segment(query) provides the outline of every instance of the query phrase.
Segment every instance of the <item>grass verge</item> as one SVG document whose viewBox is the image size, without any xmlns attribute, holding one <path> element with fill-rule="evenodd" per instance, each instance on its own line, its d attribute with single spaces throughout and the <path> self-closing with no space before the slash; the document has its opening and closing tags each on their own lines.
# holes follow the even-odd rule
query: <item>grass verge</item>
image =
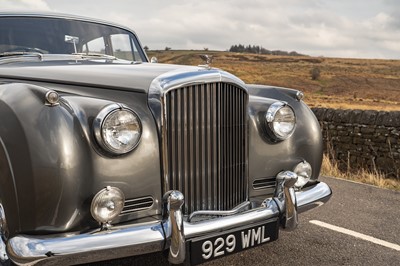
<svg viewBox="0 0 400 266">
<path fill-rule="evenodd" d="M 356 171 L 349 171 L 351 170 L 344 171 L 340 170 L 337 162 L 333 159 L 329 158 L 329 155 L 324 154 L 322 165 L 321 174 L 326 176 L 330 176 L 334 177 L 372 185 L 379 187 L 393 190 L 400 191 L 400 180 L 386 178 L 384 174 L 383 174 L 378 171 L 372 171 L 364 169 L 360 169 Z"/>
</svg>

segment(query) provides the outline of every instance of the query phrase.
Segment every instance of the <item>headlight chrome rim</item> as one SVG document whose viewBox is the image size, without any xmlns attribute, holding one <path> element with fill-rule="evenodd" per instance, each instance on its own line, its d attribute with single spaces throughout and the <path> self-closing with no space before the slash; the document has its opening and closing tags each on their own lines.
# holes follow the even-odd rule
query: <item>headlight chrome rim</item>
<svg viewBox="0 0 400 266">
<path fill-rule="evenodd" d="M 103 108 L 96 117 L 93 123 L 94 133 L 96 139 L 98 144 L 106 151 L 118 155 L 122 155 L 130 152 L 136 148 L 139 144 L 141 139 L 142 131 L 142 126 L 141 121 L 139 117 L 136 112 L 124 105 L 115 103 L 116 104 L 111 104 Z M 138 137 L 135 143 L 126 148 L 116 148 L 107 141 L 104 134 L 103 127 L 107 120 L 108 119 L 117 112 L 122 112 L 120 111 L 124 111 L 129 113 L 135 117 L 139 128 L 138 133 Z"/>
<path fill-rule="evenodd" d="M 272 104 L 271 105 L 265 115 L 265 121 L 267 129 L 271 136 L 274 140 L 285 140 L 291 137 L 294 132 L 296 127 L 297 121 L 295 113 L 293 109 L 290 105 L 285 102 L 276 102 Z M 283 110 L 288 110 L 291 112 L 293 121 L 287 122 L 289 121 L 276 121 L 277 113 Z M 275 123 L 292 123 L 291 129 L 287 132 L 283 132 L 282 130 L 277 130 L 276 125 Z"/>
<path fill-rule="evenodd" d="M 100 223 L 104 224 L 108 224 L 112 222 L 117 216 L 121 214 L 125 203 L 125 197 L 123 193 L 119 188 L 115 187 L 108 186 L 98 192 L 92 199 L 90 211 L 93 218 Z M 106 208 L 100 206 L 102 198 L 102 197 L 108 197 L 106 196 L 115 197 L 114 201 L 109 198 L 109 203 L 113 204 L 112 209 L 108 211 L 112 214 L 107 215 L 107 217 L 101 216 L 104 215 L 104 209 L 102 213 L 100 208 Z M 116 204 L 115 205 L 115 201 L 118 201 L 120 202 Z"/>
</svg>

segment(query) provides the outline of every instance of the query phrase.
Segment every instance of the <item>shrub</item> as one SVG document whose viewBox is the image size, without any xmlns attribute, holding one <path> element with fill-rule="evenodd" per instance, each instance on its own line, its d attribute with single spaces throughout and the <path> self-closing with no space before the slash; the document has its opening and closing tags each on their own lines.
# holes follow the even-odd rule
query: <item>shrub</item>
<svg viewBox="0 0 400 266">
<path fill-rule="evenodd" d="M 313 67 L 315 68 L 311 69 L 310 74 L 311 74 L 311 78 L 312 80 L 316 80 L 319 79 L 320 75 L 320 69 L 317 67 Z"/>
</svg>

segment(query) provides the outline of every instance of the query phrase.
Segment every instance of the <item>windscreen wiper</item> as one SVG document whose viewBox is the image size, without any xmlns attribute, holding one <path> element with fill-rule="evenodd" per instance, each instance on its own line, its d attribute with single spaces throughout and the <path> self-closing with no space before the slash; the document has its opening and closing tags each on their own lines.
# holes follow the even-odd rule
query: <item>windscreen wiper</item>
<svg viewBox="0 0 400 266">
<path fill-rule="evenodd" d="M 26 52 L 16 51 L 14 52 L 6 52 L 0 53 L 0 64 L 12 62 L 16 62 L 33 61 L 41 61 L 43 60 L 43 56 L 41 53 L 35 52 Z"/>
<path fill-rule="evenodd" d="M 119 58 L 111 55 L 96 53 L 73 53 L 70 55 L 78 56 L 83 59 L 90 60 L 97 60 L 95 59 L 104 60 L 109 60 L 113 61 L 113 60 L 121 62 L 130 62 L 130 64 L 139 64 L 143 63 L 140 61 L 133 61 Z"/>
<path fill-rule="evenodd" d="M 72 55 L 75 55 L 83 57 L 82 58 L 97 59 L 101 59 L 116 60 L 120 60 L 117 57 L 110 55 L 95 53 L 72 53 Z"/>
</svg>

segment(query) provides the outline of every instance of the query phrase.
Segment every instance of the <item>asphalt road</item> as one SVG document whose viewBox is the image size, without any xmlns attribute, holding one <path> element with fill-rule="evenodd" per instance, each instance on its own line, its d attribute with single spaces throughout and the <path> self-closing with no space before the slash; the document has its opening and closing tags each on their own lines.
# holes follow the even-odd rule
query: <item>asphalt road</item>
<svg viewBox="0 0 400 266">
<path fill-rule="evenodd" d="M 356 183 L 326 177 L 320 179 L 328 183 L 333 190 L 333 195 L 328 203 L 319 208 L 300 214 L 299 218 L 300 222 L 299 228 L 292 232 L 281 231 L 280 237 L 277 241 L 203 264 L 205 266 L 228 265 L 350 265 L 400 265 L 400 192 L 396 192 Z M 159 253 L 140 256 L 92 264 L 93 265 L 169 265 L 167 260 Z M 351 229 L 350 235 L 320 226 L 321 222 L 341 228 L 337 230 Z M 352 235 L 360 233 L 366 240 Z M 378 240 L 385 241 L 384 245 L 377 244 Z"/>
</svg>

